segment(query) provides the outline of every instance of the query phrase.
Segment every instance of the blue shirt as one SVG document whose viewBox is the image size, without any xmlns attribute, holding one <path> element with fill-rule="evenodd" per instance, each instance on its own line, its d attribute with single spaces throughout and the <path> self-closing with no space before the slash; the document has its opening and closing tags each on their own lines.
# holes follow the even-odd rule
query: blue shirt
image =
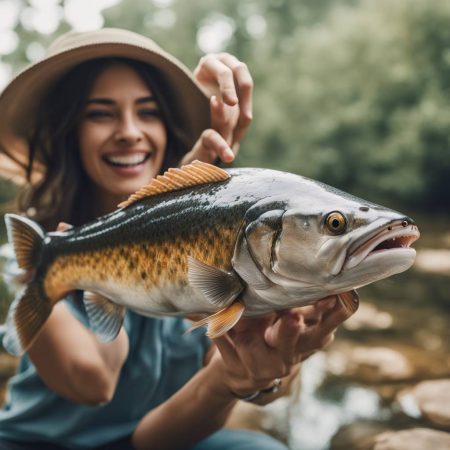
<svg viewBox="0 0 450 450">
<path fill-rule="evenodd" d="M 128 357 L 122 369 L 115 394 L 111 402 L 100 406 L 88 406 L 77 404 L 63 398 L 48 388 L 40 378 L 34 366 L 26 355 L 21 359 L 17 374 L 9 380 L 6 403 L 0 411 L 0 438 L 22 441 L 35 442 L 41 441 L 54 443 L 77 449 L 89 448 L 106 444 L 131 434 L 139 421 L 147 412 L 166 400 L 190 379 L 203 365 L 204 354 L 210 344 L 202 329 L 184 335 L 190 324 L 182 318 L 168 318 L 162 319 L 146 318 L 128 310 L 123 323 L 129 337 L 130 348 Z M 82 323 L 87 324 L 87 316 L 80 302 L 65 301 L 74 314 Z"/>
</svg>

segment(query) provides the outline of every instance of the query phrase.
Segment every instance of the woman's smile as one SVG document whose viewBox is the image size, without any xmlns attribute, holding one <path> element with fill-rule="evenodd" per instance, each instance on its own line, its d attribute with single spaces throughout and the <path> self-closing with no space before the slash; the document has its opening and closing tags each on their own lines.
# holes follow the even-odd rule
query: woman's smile
<svg viewBox="0 0 450 450">
<path fill-rule="evenodd" d="M 152 152 L 143 152 L 131 153 L 119 154 L 103 155 L 102 159 L 108 164 L 118 168 L 134 168 L 141 165 L 148 160 L 152 156 Z"/>
</svg>

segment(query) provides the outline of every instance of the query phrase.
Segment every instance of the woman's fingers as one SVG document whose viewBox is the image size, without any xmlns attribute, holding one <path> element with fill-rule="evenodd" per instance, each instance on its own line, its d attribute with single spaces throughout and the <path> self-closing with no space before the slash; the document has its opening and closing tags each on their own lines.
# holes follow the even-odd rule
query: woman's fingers
<svg viewBox="0 0 450 450">
<path fill-rule="evenodd" d="M 202 134 L 191 151 L 186 154 L 181 161 L 180 165 L 185 165 L 190 163 L 195 160 L 198 160 L 209 163 L 214 163 L 219 158 L 226 163 L 233 161 L 234 157 L 234 153 L 220 133 L 212 129 L 207 129 Z"/>
<path fill-rule="evenodd" d="M 235 57 L 227 53 L 205 55 L 193 73 L 198 81 L 212 96 L 218 97 L 213 101 L 217 104 L 211 108 L 212 127 L 220 132 L 231 147 L 243 138 L 252 120 L 253 81 L 247 66 Z M 226 110 L 226 120 L 222 117 L 224 112 L 219 109 Z"/>
<path fill-rule="evenodd" d="M 301 354 L 297 351 L 297 343 L 305 329 L 303 317 L 298 311 L 292 310 L 288 310 L 282 312 L 276 322 L 271 326 L 267 328 L 264 337 L 267 345 L 276 350 L 281 357 L 285 364 L 293 365 L 299 362 L 301 358 Z"/>
<path fill-rule="evenodd" d="M 233 74 L 233 76 L 235 87 L 239 101 L 240 115 L 237 129 L 235 133 L 235 141 L 239 141 L 245 131 L 251 123 L 252 117 L 253 82 L 250 72 L 246 64 L 239 60 L 235 57 L 227 53 L 222 53 L 218 55 L 220 61 L 230 68 Z M 242 135 L 236 135 L 241 133 Z"/>
<path fill-rule="evenodd" d="M 352 314 L 352 310 L 339 301 L 339 296 L 332 296 L 321 300 L 315 304 L 282 312 L 277 322 L 266 330 L 265 337 L 267 345 L 277 350 L 287 364 L 294 364 L 305 359 L 314 352 L 327 346 L 333 341 L 336 328 Z"/>
<path fill-rule="evenodd" d="M 233 139 L 232 144 L 239 142 L 244 136 L 252 121 L 253 115 L 253 80 L 246 64 L 240 61 L 232 55 L 225 53 L 219 54 L 219 59 L 232 70 L 235 87 L 239 101 L 239 113 L 237 123 L 233 131 Z"/>
<path fill-rule="evenodd" d="M 234 130 L 237 124 L 239 116 L 239 106 L 230 106 L 219 100 L 216 96 L 212 96 L 210 100 L 211 124 L 212 129 L 216 130 L 225 140 L 230 147 L 232 145 L 234 137 Z"/>
<path fill-rule="evenodd" d="M 210 92 L 210 94 L 220 96 L 226 104 L 232 106 L 237 104 L 239 100 L 236 90 L 233 73 L 230 67 L 229 67 L 220 60 L 217 55 L 212 54 L 202 57 L 199 64 L 195 70 L 194 75 L 199 83 Z"/>
<path fill-rule="evenodd" d="M 359 302 L 357 298 L 354 299 L 354 305 L 353 309 L 348 307 L 341 299 L 337 296 L 336 304 L 334 308 L 323 316 L 323 319 L 321 325 L 322 330 L 326 333 L 332 333 L 340 325 L 346 320 L 354 314 L 358 308 Z"/>
</svg>

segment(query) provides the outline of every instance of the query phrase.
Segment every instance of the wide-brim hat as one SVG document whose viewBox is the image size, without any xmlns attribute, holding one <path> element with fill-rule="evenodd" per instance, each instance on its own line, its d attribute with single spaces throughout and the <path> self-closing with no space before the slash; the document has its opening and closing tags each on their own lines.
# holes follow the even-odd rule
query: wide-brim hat
<svg viewBox="0 0 450 450">
<path fill-rule="evenodd" d="M 143 36 L 127 30 L 111 28 L 106 28 L 99 30 L 79 33 L 71 32 L 64 34 L 50 46 L 46 55 L 42 60 L 31 65 L 17 75 L 6 87 L 0 95 L 0 150 L 0 175 L 19 183 L 25 182 L 26 168 L 28 161 L 28 150 L 26 142 L 34 130 L 41 103 L 58 80 L 77 65 L 91 59 L 111 57 L 124 57 L 148 63 L 159 71 L 170 91 L 170 95 L 165 96 L 170 107 L 176 111 L 178 125 L 186 136 L 188 149 L 193 146 L 203 130 L 210 126 L 209 101 L 207 96 L 196 82 L 188 68 L 174 57 L 162 49 L 153 41 Z M 43 170 L 38 158 L 33 167 L 32 178 L 38 179 Z"/>
</svg>

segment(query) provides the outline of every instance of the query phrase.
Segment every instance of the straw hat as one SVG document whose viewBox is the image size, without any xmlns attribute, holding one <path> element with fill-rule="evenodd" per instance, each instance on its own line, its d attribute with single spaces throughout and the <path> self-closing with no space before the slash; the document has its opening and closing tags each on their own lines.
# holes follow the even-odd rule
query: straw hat
<svg viewBox="0 0 450 450">
<path fill-rule="evenodd" d="M 195 81 L 191 72 L 178 60 L 163 50 L 153 41 L 141 35 L 123 29 L 105 28 L 100 30 L 80 33 L 70 32 L 63 35 L 50 46 L 44 59 L 26 68 L 13 79 L 0 95 L 0 149 L 4 150 L 9 156 L 0 153 L 0 176 L 6 177 L 18 183 L 25 182 L 25 167 L 28 161 L 26 139 L 33 130 L 38 112 L 39 105 L 48 92 L 61 77 L 77 65 L 91 59 L 106 57 L 124 57 L 138 60 L 149 64 L 158 69 L 171 89 L 171 94 L 167 99 L 171 107 L 175 108 L 180 118 L 180 126 L 186 133 L 192 146 L 203 130 L 209 127 L 209 102 L 206 95 Z M 37 160 L 32 172 L 35 180 L 43 169 Z"/>
</svg>

